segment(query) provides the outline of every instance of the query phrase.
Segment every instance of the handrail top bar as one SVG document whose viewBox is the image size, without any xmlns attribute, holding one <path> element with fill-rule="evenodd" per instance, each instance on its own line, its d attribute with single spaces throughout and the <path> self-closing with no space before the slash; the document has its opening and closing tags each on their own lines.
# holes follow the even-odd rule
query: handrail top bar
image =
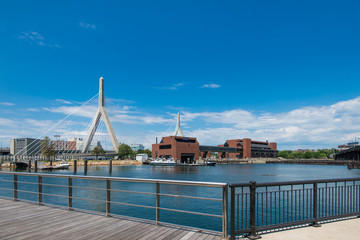
<svg viewBox="0 0 360 240">
<path fill-rule="evenodd" d="M 227 183 L 209 182 L 191 181 L 173 180 L 157 179 L 153 179 L 131 178 L 114 177 L 92 176 L 82 176 L 74 175 L 52 174 L 44 174 L 34 173 L 16 172 L 0 171 L 0 174 L 13 175 L 34 176 L 62 178 L 84 179 L 103 180 L 124 181 L 134 182 L 153 183 L 171 184 L 188 185 L 200 186 L 219 187 L 223 187 L 227 186 Z"/>
<path fill-rule="evenodd" d="M 360 178 L 341 178 L 339 179 L 322 179 L 312 180 L 294 181 L 290 181 L 276 182 L 272 182 L 256 183 L 257 188 L 258 187 L 271 186 L 292 185 L 308 184 L 317 183 L 324 183 L 337 182 L 356 181 L 360 181 Z M 243 187 L 250 186 L 250 183 L 233 183 L 228 185 L 230 186 L 228 187 Z"/>
</svg>

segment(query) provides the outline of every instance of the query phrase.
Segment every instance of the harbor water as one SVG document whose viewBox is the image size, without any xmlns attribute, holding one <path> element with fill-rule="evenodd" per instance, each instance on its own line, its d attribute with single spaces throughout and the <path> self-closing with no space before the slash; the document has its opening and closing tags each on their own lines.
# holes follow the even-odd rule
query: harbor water
<svg viewBox="0 0 360 240">
<path fill-rule="evenodd" d="M 240 164 L 233 165 L 199 166 L 195 167 L 183 166 L 151 166 L 147 165 L 137 166 L 114 166 L 110 175 L 108 166 L 89 166 L 87 176 L 105 176 L 129 178 L 157 179 L 228 183 L 248 183 L 249 181 L 266 182 L 294 181 L 360 177 L 360 169 L 354 169 L 350 170 L 345 166 L 286 164 Z M 111 201 L 128 204 L 129 205 L 111 204 L 111 214 L 127 216 L 144 219 L 155 220 L 155 209 L 138 207 L 130 205 L 155 206 L 155 195 L 132 193 L 135 192 L 154 193 L 156 188 L 155 183 L 112 182 L 111 188 L 120 190 L 111 193 Z M 95 188 L 88 190 L 73 188 L 73 207 L 86 210 L 105 212 L 105 206 L 104 202 L 84 200 L 89 199 L 106 201 L 106 180 L 93 180 L 73 179 L 73 186 Z M 222 202 L 188 198 L 177 198 L 166 196 L 161 196 L 161 208 L 199 212 L 214 215 L 222 215 Z M 221 218 L 160 210 L 160 221 L 213 230 L 221 231 Z M 161 186 L 160 192 L 164 194 L 217 199 L 222 199 L 222 188 L 191 186 L 169 185 L 165 184 Z M 68 179 L 44 177 L 43 182 L 43 192 L 50 195 L 43 195 L 42 201 L 46 203 L 67 206 L 68 202 L 67 195 Z M 9 181 L 0 181 L 0 188 L 12 188 L 12 175 L 0 175 L 1 179 Z M 18 192 L 18 198 L 36 202 L 38 195 L 26 192 Z M 32 192 L 37 192 L 37 184 L 19 184 L 17 189 Z M 65 170 L 47 171 L 37 171 L 41 173 L 74 175 L 72 169 Z M 37 183 L 37 178 L 26 176 L 19 176 L 18 182 L 30 182 Z M 6 197 L 12 197 L 12 191 L 0 190 L 0 195 Z M 83 176 L 83 167 L 78 167 L 77 176 Z M 50 186 L 53 184 L 61 185 L 65 187 Z M 65 196 L 61 197 L 52 196 L 52 194 Z"/>
</svg>

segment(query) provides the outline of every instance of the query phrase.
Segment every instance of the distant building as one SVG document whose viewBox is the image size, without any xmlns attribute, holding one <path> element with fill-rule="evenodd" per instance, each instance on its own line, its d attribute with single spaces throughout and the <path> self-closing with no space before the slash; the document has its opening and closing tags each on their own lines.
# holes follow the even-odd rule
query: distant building
<svg viewBox="0 0 360 240">
<path fill-rule="evenodd" d="M 141 150 L 145 150 L 145 149 L 144 145 L 140 144 L 131 144 L 130 146 L 133 151 L 136 152 L 141 149 Z"/>
<path fill-rule="evenodd" d="M 75 146 L 75 151 L 82 151 L 82 150 L 84 146 L 85 142 L 83 138 L 69 138 L 67 142 L 68 142 L 70 148 L 73 148 L 74 144 Z M 90 147 L 89 146 L 89 151 L 92 151 L 95 147 L 99 147 L 102 148 L 102 146 L 100 142 L 98 141 L 92 141 Z"/>
<path fill-rule="evenodd" d="M 1 148 L 0 151 L 0 155 L 9 155 L 10 153 L 10 148 Z"/>
<path fill-rule="evenodd" d="M 359 141 L 351 141 L 353 142 L 349 142 L 343 145 L 338 145 L 338 149 L 341 151 L 346 150 L 352 148 L 354 148 L 360 146 Z"/>
<path fill-rule="evenodd" d="M 214 146 L 209 146 L 199 145 L 199 144 L 196 138 L 177 136 L 169 136 L 167 137 L 163 137 L 160 143 L 152 145 L 152 157 L 155 158 L 161 157 L 166 158 L 172 158 L 178 161 L 185 162 L 192 162 L 198 159 L 210 158 L 215 153 L 221 158 L 245 159 L 248 158 L 276 158 L 278 153 L 277 148 L 277 143 L 271 142 L 254 141 L 248 138 L 228 140 L 222 145 Z"/>
<path fill-rule="evenodd" d="M 244 158 L 273 158 L 277 157 L 277 143 L 273 142 L 254 141 L 254 140 L 247 138 L 242 139 L 238 139 L 228 140 L 222 145 L 217 145 L 220 147 L 225 147 L 229 148 L 228 151 L 222 151 L 218 152 L 218 157 L 223 158 L 239 158 L 237 159 Z M 234 148 L 236 149 L 229 149 Z M 234 151 L 236 152 L 231 152 Z"/>
<path fill-rule="evenodd" d="M 40 139 L 28 138 L 17 138 L 15 139 L 11 139 L 10 142 L 10 154 L 13 155 L 17 154 L 18 155 L 26 155 L 24 156 L 33 155 L 37 155 L 41 154 L 41 141 Z"/>
<path fill-rule="evenodd" d="M 163 137 L 159 144 L 152 144 L 152 157 L 155 158 L 161 157 L 164 158 L 172 158 L 183 163 L 192 162 L 195 160 L 199 159 L 199 144 L 196 138 L 192 138 L 179 136 L 169 136 L 167 137 Z"/>
<path fill-rule="evenodd" d="M 57 140 L 55 141 L 51 141 L 51 143 L 56 151 L 64 151 L 62 152 L 76 151 L 76 141 L 71 141 Z"/>
</svg>

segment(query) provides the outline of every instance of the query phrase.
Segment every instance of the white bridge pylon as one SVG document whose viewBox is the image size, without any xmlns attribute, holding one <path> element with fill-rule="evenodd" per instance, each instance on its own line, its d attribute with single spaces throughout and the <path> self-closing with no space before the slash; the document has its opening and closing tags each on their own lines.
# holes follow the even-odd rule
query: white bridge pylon
<svg viewBox="0 0 360 240">
<path fill-rule="evenodd" d="M 84 153 L 88 152 L 92 141 L 100 121 L 100 120 L 102 116 L 107 130 L 110 136 L 111 141 L 113 146 L 113 151 L 117 151 L 119 144 L 113 129 L 109 118 L 105 108 L 104 84 L 104 78 L 100 76 L 99 83 L 99 103 L 97 112 L 94 117 L 90 128 L 85 141 L 82 151 L 82 153 Z"/>
<path fill-rule="evenodd" d="M 176 128 L 174 134 L 175 137 L 179 132 L 181 136 L 183 136 L 182 129 L 181 131 L 180 124 L 180 114 L 178 111 L 177 117 L 177 121 Z"/>
</svg>

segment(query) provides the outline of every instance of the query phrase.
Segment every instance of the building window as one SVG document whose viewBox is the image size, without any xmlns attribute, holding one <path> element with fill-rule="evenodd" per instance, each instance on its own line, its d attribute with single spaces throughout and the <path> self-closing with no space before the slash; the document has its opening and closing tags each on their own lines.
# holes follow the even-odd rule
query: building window
<svg viewBox="0 0 360 240">
<path fill-rule="evenodd" d="M 171 149 L 171 144 L 167 145 L 161 145 L 160 144 L 159 149 Z"/>
<path fill-rule="evenodd" d="M 194 139 L 182 138 L 183 139 L 179 138 L 175 138 L 176 141 L 179 142 L 194 143 L 196 142 Z"/>
</svg>

